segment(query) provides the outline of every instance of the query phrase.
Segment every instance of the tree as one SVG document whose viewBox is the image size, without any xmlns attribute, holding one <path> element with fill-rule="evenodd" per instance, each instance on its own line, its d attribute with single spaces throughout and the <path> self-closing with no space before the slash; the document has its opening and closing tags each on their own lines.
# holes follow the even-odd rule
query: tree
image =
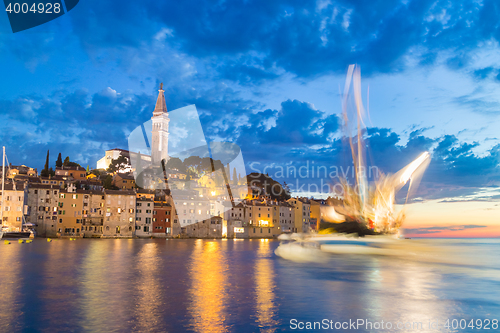
<svg viewBox="0 0 500 333">
<path fill-rule="evenodd" d="M 127 157 L 120 155 L 117 159 L 113 159 L 110 165 L 107 170 L 108 172 L 113 173 L 122 171 L 126 169 L 130 166 L 130 163 Z"/>
<path fill-rule="evenodd" d="M 89 165 L 88 164 L 86 170 L 87 174 L 90 173 Z"/>
<path fill-rule="evenodd" d="M 64 167 L 81 167 L 81 165 L 75 162 L 70 161 L 70 160 L 69 156 L 67 156 L 64 161 L 63 164 Z"/>
<path fill-rule="evenodd" d="M 60 167 L 59 168 L 63 166 L 62 156 L 60 152 L 58 155 L 58 157 L 56 161 L 56 167 Z"/>
<path fill-rule="evenodd" d="M 113 177 L 111 175 L 107 175 L 104 181 L 103 182 L 103 187 L 106 189 L 116 190 L 119 189 L 117 186 L 113 185 Z"/>
<path fill-rule="evenodd" d="M 46 162 L 44 168 L 41 172 L 41 176 L 44 177 L 48 177 L 49 175 L 49 149 L 47 152 L 46 158 Z"/>
<path fill-rule="evenodd" d="M 55 176 L 55 172 L 52 167 L 50 167 L 48 173 L 50 176 Z"/>
<path fill-rule="evenodd" d="M 200 167 L 202 160 L 199 156 L 190 156 L 184 160 L 184 164 L 188 170 L 190 167 L 198 173 L 200 172 Z"/>
<path fill-rule="evenodd" d="M 186 168 L 184 164 L 181 160 L 180 158 L 174 157 L 170 157 L 166 165 L 167 170 L 168 169 L 172 169 L 176 170 L 180 172 L 185 172 Z"/>
</svg>

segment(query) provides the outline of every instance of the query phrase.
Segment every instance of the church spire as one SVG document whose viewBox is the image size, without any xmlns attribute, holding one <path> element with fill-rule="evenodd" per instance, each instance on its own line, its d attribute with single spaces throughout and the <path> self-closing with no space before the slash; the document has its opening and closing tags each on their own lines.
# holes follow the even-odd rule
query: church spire
<svg viewBox="0 0 500 333">
<path fill-rule="evenodd" d="M 163 83 L 160 83 L 159 93 L 153 114 L 154 116 L 159 115 L 163 113 L 167 113 L 167 109 L 165 99 L 163 87 Z"/>
</svg>

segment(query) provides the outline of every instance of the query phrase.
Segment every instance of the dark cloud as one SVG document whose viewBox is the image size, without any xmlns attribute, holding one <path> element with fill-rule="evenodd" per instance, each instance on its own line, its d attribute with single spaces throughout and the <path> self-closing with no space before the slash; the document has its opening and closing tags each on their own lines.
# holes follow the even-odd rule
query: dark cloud
<svg viewBox="0 0 500 333">
<path fill-rule="evenodd" d="M 138 56 L 148 63 L 159 65 L 167 58 L 173 59 L 181 53 L 196 59 L 204 70 L 217 72 L 219 77 L 243 84 L 257 84 L 262 81 L 276 78 L 282 73 L 291 73 L 300 77 L 313 77 L 330 73 L 344 73 L 349 63 L 359 63 L 365 74 L 397 72 L 405 70 L 408 56 L 414 58 L 423 66 L 434 64 L 439 54 L 446 58 L 445 63 L 453 69 L 467 68 L 480 43 L 493 40 L 500 41 L 500 29 L 498 24 L 499 6 L 495 0 L 455 2 L 438 0 L 404 1 L 389 0 L 361 1 L 298 2 L 294 0 L 230 2 L 189 0 L 178 2 L 149 0 L 138 2 L 118 2 L 82 1 L 69 18 L 53 24 L 60 31 L 67 31 L 56 38 L 41 38 L 27 34 L 16 36 L 15 40 L 0 39 L 0 44 L 9 45 L 8 50 L 26 62 L 42 61 L 58 52 L 73 53 L 64 45 L 74 45 L 74 35 L 84 50 L 99 62 L 116 61 L 126 68 L 131 67 Z M 470 71 L 476 78 L 485 78 L 498 72 L 490 68 Z"/>
</svg>

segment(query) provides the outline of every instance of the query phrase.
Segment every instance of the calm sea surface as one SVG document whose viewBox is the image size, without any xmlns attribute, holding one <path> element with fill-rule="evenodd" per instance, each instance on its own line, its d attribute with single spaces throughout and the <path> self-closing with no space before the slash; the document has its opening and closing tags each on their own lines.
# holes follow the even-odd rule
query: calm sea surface
<svg viewBox="0 0 500 333">
<path fill-rule="evenodd" d="M 411 260 L 377 256 L 331 256 L 327 263 L 298 263 L 282 259 L 273 253 L 279 242 L 255 240 L 55 240 L 51 243 L 38 238 L 31 244 L 0 244 L 0 332 L 54 332 L 58 331 L 79 332 L 225 332 L 292 331 L 290 321 L 294 319 L 301 322 L 329 320 L 340 322 L 361 320 L 395 324 L 422 322 L 422 329 L 382 329 L 378 331 L 419 332 L 448 331 L 444 326 L 447 319 L 486 320 L 500 319 L 500 242 L 496 240 L 433 240 L 427 242 L 456 251 L 459 261 L 433 263 Z M 478 332 L 469 327 L 450 331 L 461 332 Z M 362 326 L 348 331 L 376 331 Z M 430 322 L 439 324 L 438 328 L 429 328 Z M 485 332 L 500 331 L 491 329 Z"/>
</svg>

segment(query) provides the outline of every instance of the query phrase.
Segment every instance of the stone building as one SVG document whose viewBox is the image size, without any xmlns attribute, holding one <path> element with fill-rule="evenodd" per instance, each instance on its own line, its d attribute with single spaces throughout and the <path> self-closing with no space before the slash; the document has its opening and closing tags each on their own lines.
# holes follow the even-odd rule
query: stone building
<svg viewBox="0 0 500 333">
<path fill-rule="evenodd" d="M 83 232 L 83 237 L 98 238 L 102 236 L 103 232 L 104 216 L 105 196 L 103 191 L 83 190 L 77 190 L 77 193 L 83 196 L 82 228 Z"/>
<path fill-rule="evenodd" d="M 123 173 L 118 173 L 113 176 L 113 185 L 117 186 L 120 189 L 127 190 L 131 190 L 135 188 L 136 187 L 135 180 L 133 174 Z"/>
<path fill-rule="evenodd" d="M 198 222 L 194 224 L 188 225 L 185 228 L 182 235 L 189 238 L 222 238 L 222 218 L 218 216 L 214 216 L 205 220 Z"/>
<path fill-rule="evenodd" d="M 56 167 L 55 174 L 56 176 L 60 176 L 64 178 L 69 179 L 71 178 L 77 180 L 82 180 L 86 179 L 86 169 L 82 167 L 78 166 L 64 166 L 60 167 Z"/>
<path fill-rule="evenodd" d="M 310 228 L 310 204 L 308 198 L 291 198 L 286 201 L 295 207 L 294 222 L 294 229 L 291 231 L 300 233 L 304 232 L 308 232 Z"/>
<path fill-rule="evenodd" d="M 39 183 L 33 183 L 28 185 L 28 194 L 27 203 L 28 207 L 26 219 L 25 221 L 34 225 L 37 236 L 44 237 L 55 237 L 57 233 L 58 217 L 58 211 L 60 191 L 59 185 L 47 185 Z"/>
<path fill-rule="evenodd" d="M 154 201 L 153 220 L 153 235 L 156 237 L 172 237 L 172 207 L 170 203 L 166 201 Z"/>
<path fill-rule="evenodd" d="M 135 191 L 127 190 L 105 190 L 105 215 L 103 225 L 103 233 L 102 237 L 133 237 L 135 232 L 136 193 Z"/>
<path fill-rule="evenodd" d="M 14 231 L 20 231 L 24 217 L 27 212 L 27 196 L 28 196 L 26 183 L 8 183 L 6 182 L 4 186 L 4 193 L 1 193 L 0 198 L 0 208 L 2 211 L 2 227 L 7 227 Z M 1 197 L 5 195 L 3 199 L 4 203 L 2 208 L 1 206 Z"/>
<path fill-rule="evenodd" d="M 59 205 L 58 214 L 57 235 L 64 237 L 83 237 L 82 228 L 82 224 L 83 198 L 83 194 L 65 190 L 60 191 L 58 207 Z"/>
<path fill-rule="evenodd" d="M 135 232 L 136 237 L 151 237 L 153 232 L 153 219 L 154 199 L 148 196 L 142 195 L 140 196 L 137 192 L 136 205 Z"/>
<path fill-rule="evenodd" d="M 291 233 L 295 227 L 295 211 L 294 206 L 287 202 L 283 202 L 279 204 L 279 222 L 281 233 Z"/>
</svg>

